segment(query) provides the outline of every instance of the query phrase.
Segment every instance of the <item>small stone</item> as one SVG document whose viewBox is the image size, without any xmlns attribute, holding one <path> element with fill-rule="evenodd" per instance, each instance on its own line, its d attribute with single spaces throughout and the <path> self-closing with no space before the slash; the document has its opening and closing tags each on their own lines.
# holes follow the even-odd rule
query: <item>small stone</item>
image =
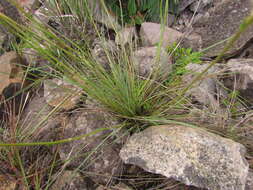
<svg viewBox="0 0 253 190">
<path fill-rule="evenodd" d="M 73 85 L 68 82 L 58 79 L 49 79 L 44 81 L 44 95 L 48 104 L 53 107 L 58 107 L 62 109 L 67 110 L 74 108 L 78 102 L 80 100 L 81 96 L 82 89 Z"/>
<path fill-rule="evenodd" d="M 149 172 L 163 175 L 169 178 L 173 178 L 186 184 L 210 190 L 244 190 L 248 174 L 249 165 L 244 156 L 246 150 L 244 146 L 233 141 L 208 132 L 202 129 L 175 125 L 163 125 L 150 127 L 139 133 L 133 134 L 120 151 L 120 156 L 125 163 L 136 165 Z"/>
<path fill-rule="evenodd" d="M 142 40 L 143 45 L 146 46 L 152 46 L 157 45 L 160 41 L 161 29 L 161 25 L 156 23 L 144 22 L 141 26 L 140 32 L 140 36 Z M 183 34 L 171 28 L 167 27 L 166 26 L 163 34 L 162 45 L 162 46 L 166 48 L 167 47 L 170 45 L 174 45 L 172 44 L 175 43 L 179 41 Z"/>
<path fill-rule="evenodd" d="M 138 74 L 143 77 L 148 77 L 153 74 L 157 71 L 159 73 L 159 77 L 163 79 L 167 77 L 170 73 L 172 69 L 172 60 L 163 48 L 162 47 L 160 51 L 160 55 L 159 59 L 156 58 L 158 49 L 157 47 L 144 47 L 135 51 L 133 57 L 134 63 L 136 67 Z"/>
</svg>

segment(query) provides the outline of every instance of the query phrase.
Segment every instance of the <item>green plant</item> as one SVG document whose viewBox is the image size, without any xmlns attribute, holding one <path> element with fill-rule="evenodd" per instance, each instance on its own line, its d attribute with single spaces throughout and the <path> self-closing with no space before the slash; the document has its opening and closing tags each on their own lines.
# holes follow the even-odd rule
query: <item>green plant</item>
<svg viewBox="0 0 253 190">
<path fill-rule="evenodd" d="M 129 24 L 140 24 L 145 21 L 158 22 L 160 21 L 160 14 L 161 10 L 167 12 L 165 9 L 165 0 L 105 0 L 106 4 L 108 7 L 112 12 L 114 14 L 118 17 L 121 22 Z M 169 10 L 175 13 L 176 13 L 179 2 L 178 0 L 169 0 Z"/>
<path fill-rule="evenodd" d="M 176 44 L 169 47 L 168 48 L 168 52 L 172 55 L 174 64 L 173 65 L 171 74 L 167 82 L 170 82 L 181 76 L 187 72 L 186 66 L 191 63 L 196 63 L 198 64 L 202 62 L 200 58 L 201 58 L 202 54 L 201 52 L 193 52 L 191 48 L 183 48 L 177 47 L 177 45 Z"/>
</svg>

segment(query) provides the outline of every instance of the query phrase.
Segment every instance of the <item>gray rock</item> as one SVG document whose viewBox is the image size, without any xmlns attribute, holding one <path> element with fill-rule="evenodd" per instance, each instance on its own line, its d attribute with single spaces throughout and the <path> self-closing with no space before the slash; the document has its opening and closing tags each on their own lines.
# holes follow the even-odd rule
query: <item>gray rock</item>
<svg viewBox="0 0 253 190">
<path fill-rule="evenodd" d="M 223 0 L 216 4 L 216 6 L 208 11 L 208 14 L 200 19 L 193 25 L 194 31 L 202 37 L 203 41 L 203 46 L 198 49 L 204 49 L 218 43 L 214 48 L 211 48 L 205 52 L 207 56 L 215 56 L 219 54 L 224 47 L 226 43 L 224 40 L 228 38 L 237 31 L 242 21 L 245 17 L 249 15 L 252 9 L 252 5 L 251 0 Z M 240 49 L 253 37 L 253 26 L 251 26 L 236 42 L 234 46 L 230 48 L 230 49 L 227 53 L 228 55 L 232 55 L 236 53 Z"/>
<path fill-rule="evenodd" d="M 125 163 L 136 165 L 150 172 L 163 175 L 169 178 L 173 178 L 186 184 L 211 190 L 244 190 L 248 172 L 249 165 L 245 159 L 244 156 L 246 150 L 244 146 L 229 139 L 224 138 L 208 132 L 199 128 L 194 128 L 182 126 L 165 125 L 150 127 L 139 133 L 132 135 L 120 152 L 120 156 Z"/>
<path fill-rule="evenodd" d="M 228 61 L 226 65 L 226 69 L 228 74 L 223 80 L 224 80 L 224 85 L 230 89 L 233 90 L 237 90 L 240 92 L 240 96 L 244 98 L 247 103 L 253 104 L 253 59 L 232 59 Z"/>
<path fill-rule="evenodd" d="M 70 167 L 79 167 L 83 172 L 88 172 L 91 179 L 97 183 L 103 184 L 107 184 L 111 180 L 114 175 L 119 175 L 121 171 L 121 161 L 118 155 L 117 149 L 117 145 L 113 143 L 109 145 L 105 138 L 112 133 L 113 129 L 109 130 L 104 130 L 93 134 L 83 139 L 78 141 L 74 141 L 66 144 L 62 144 L 59 151 L 61 159 Z M 64 133 L 63 134 L 64 138 L 68 138 L 82 135 L 83 134 L 89 134 L 99 129 L 105 128 L 109 128 L 109 129 L 117 124 L 117 120 L 110 115 L 101 111 L 95 110 L 88 111 L 78 112 L 73 114 L 64 129 Z"/>
<path fill-rule="evenodd" d="M 141 39 L 144 46 L 152 46 L 156 45 L 160 42 L 161 24 L 146 22 L 141 25 L 140 34 Z M 162 46 L 166 48 L 168 46 L 179 41 L 182 36 L 182 33 L 175 30 L 171 28 L 167 27 L 166 26 L 163 35 Z"/>
<path fill-rule="evenodd" d="M 170 73 L 172 69 L 172 61 L 167 52 L 162 48 L 161 49 L 160 54 L 160 58 L 156 60 L 157 53 L 158 49 L 157 47 L 144 47 L 135 51 L 133 56 L 133 60 L 135 65 L 137 69 L 138 74 L 143 77 L 147 77 L 151 74 L 153 74 L 158 71 L 160 77 L 163 79 L 167 77 Z"/>
<path fill-rule="evenodd" d="M 209 106 L 214 109 L 212 110 L 217 110 L 219 107 L 219 103 L 217 99 L 216 98 L 218 94 L 226 97 L 226 93 L 218 84 L 217 74 L 219 70 L 219 68 L 215 66 L 211 68 L 210 68 L 206 74 L 205 73 L 206 77 L 209 73 L 210 76 L 196 82 L 194 86 L 189 90 L 188 89 L 187 95 L 192 97 L 196 100 L 203 105 L 208 106 Z M 189 72 L 188 72 L 184 75 L 182 79 L 187 86 L 199 73 L 200 73 L 206 69 L 206 67 L 210 64 L 202 64 L 204 65 L 196 64 L 192 64 L 194 63 L 187 65 L 186 68 Z"/>
</svg>

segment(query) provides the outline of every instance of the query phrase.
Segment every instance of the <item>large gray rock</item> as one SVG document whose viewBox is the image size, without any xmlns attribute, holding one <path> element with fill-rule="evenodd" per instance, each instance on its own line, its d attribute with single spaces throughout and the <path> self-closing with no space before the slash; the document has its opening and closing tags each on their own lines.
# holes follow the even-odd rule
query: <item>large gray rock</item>
<svg viewBox="0 0 253 190">
<path fill-rule="evenodd" d="M 136 68 L 139 75 L 143 77 L 148 77 L 151 73 L 151 75 L 156 73 L 154 72 L 159 72 L 159 77 L 164 78 L 168 77 L 172 69 L 172 60 L 169 55 L 164 49 L 165 48 L 161 48 L 160 52 L 160 56 L 157 52 L 158 48 L 154 46 L 152 47 L 144 47 L 139 49 L 134 52 L 133 59 Z"/>
<path fill-rule="evenodd" d="M 182 182 L 187 185 L 191 185 L 212 190 L 244 190 L 247 177 L 249 164 L 247 162 L 244 157 L 245 149 L 242 145 L 231 140 L 213 134 L 201 129 L 181 126 L 165 125 L 150 127 L 139 133 L 132 135 L 120 152 L 120 156 L 125 163 L 139 166 L 147 171 L 158 174 L 161 174 L 169 178 L 173 178 Z"/>
<path fill-rule="evenodd" d="M 215 56 L 219 54 L 224 47 L 226 43 L 225 39 L 229 37 L 237 31 L 244 18 L 249 15 L 252 9 L 252 4 L 251 0 L 223 0 L 218 3 L 214 3 L 217 5 L 213 8 L 209 9 L 208 13 L 196 22 L 193 26 L 195 32 L 202 36 L 203 42 L 202 47 L 198 47 L 204 49 L 218 43 L 220 44 L 212 48 L 211 48 L 205 52 L 207 56 Z M 241 35 L 240 39 L 236 41 L 235 46 L 231 47 L 227 54 L 232 55 L 236 53 L 240 49 L 253 37 L 253 26 L 252 26 L 242 35 Z"/>
<path fill-rule="evenodd" d="M 244 98 L 245 102 L 252 104 L 253 104 L 253 59 L 232 59 L 228 61 L 226 65 L 227 75 L 224 79 L 224 85 L 230 89 L 233 90 L 237 90 L 240 92 L 240 96 Z"/>
</svg>

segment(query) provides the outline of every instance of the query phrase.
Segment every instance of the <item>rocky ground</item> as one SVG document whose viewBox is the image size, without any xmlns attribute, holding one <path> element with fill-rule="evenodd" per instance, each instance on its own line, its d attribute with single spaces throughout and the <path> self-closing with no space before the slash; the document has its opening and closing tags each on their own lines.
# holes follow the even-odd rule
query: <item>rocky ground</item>
<svg viewBox="0 0 253 190">
<path fill-rule="evenodd" d="M 201 79 L 185 93 L 191 103 L 185 106 L 188 116 L 174 124 L 153 125 L 140 130 L 133 131 L 117 127 L 124 121 L 114 113 L 108 112 L 103 105 L 86 94 L 81 87 L 74 84 L 64 78 L 44 77 L 43 73 L 54 73 L 54 68 L 32 48 L 14 49 L 10 43 L 19 41 L 18 37 L 11 33 L 6 26 L 0 25 L 1 54 L 0 59 L 0 89 L 1 105 L 0 110 L 1 124 L 0 135 L 1 143 L 36 142 L 48 142 L 72 138 L 104 128 L 110 129 L 67 143 L 60 143 L 54 146 L 24 146 L 16 148 L 2 148 L 0 160 L 0 190 L 35 189 L 66 190 L 181 190 L 207 189 L 212 190 L 253 190 L 253 53 L 253 32 L 252 27 L 245 31 L 219 62 L 209 69 Z M 125 48 L 131 47 L 133 43 L 137 44 L 130 59 L 140 78 L 148 78 L 159 67 L 159 79 L 166 79 L 174 70 L 175 61 L 166 48 L 177 43 L 181 47 L 203 52 L 200 63 L 190 63 L 186 65 L 187 72 L 181 76 L 183 85 L 187 85 L 213 61 L 225 47 L 228 38 L 238 30 L 243 19 L 250 14 L 253 5 L 250 0 L 180 0 L 178 16 L 168 13 L 168 26 L 165 27 L 160 51 L 157 45 L 160 40 L 161 25 L 157 23 L 145 22 L 138 26 L 121 27 L 113 15 L 106 15 L 98 5 L 95 9 L 93 16 L 100 31 L 106 38 L 102 41 L 88 25 L 85 32 L 89 37 L 90 51 L 93 58 L 106 70 L 111 70 L 107 54 L 114 55 L 117 59 L 117 54 Z M 31 0 L 24 1 L 18 0 L 19 5 L 41 22 L 49 25 L 73 40 L 78 39 L 78 34 L 65 28 L 58 17 L 48 17 L 47 12 L 47 3 L 43 4 Z M 0 0 L 0 11 L 14 20 L 27 26 L 33 28 L 32 24 L 22 16 L 21 12 L 4 0 Z M 158 51 L 160 58 L 157 64 L 154 60 Z M 39 74 L 35 68 L 41 68 Z"/>
</svg>

